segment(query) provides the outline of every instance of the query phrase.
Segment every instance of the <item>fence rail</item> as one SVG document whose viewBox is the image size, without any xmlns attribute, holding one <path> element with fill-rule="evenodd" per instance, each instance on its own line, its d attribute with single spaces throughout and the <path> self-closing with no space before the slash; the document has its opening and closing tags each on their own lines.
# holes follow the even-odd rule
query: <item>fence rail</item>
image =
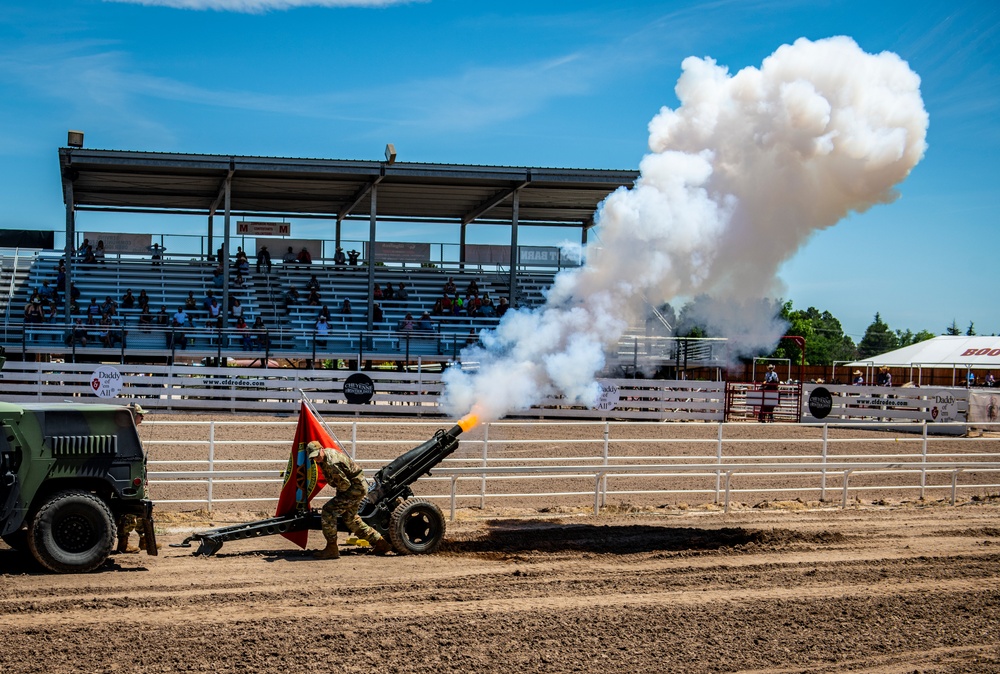
<svg viewBox="0 0 1000 674">
<path fill-rule="evenodd" d="M 734 495 L 810 495 L 826 503 L 837 493 L 842 508 L 861 493 L 908 494 L 924 499 L 929 491 L 947 491 L 953 505 L 960 491 L 979 494 L 1000 488 L 1000 440 L 996 437 L 958 437 L 929 435 L 926 422 L 885 433 L 857 423 L 853 429 L 823 424 L 772 427 L 788 431 L 768 438 L 748 437 L 746 432 L 762 428 L 755 423 L 655 424 L 608 422 L 500 422 L 477 429 L 478 437 L 462 438 L 459 451 L 417 484 L 422 497 L 448 501 L 453 519 L 460 501 L 484 507 L 488 499 L 529 499 L 541 508 L 557 498 L 588 499 L 596 514 L 612 498 L 620 500 L 638 496 L 705 496 L 729 511 Z M 289 440 L 216 439 L 218 431 L 239 422 L 182 422 L 186 426 L 206 426 L 206 441 L 165 439 L 161 430 L 179 422 L 152 422 L 143 425 L 144 441 L 154 458 L 162 448 L 195 447 L 201 456 L 150 460 L 149 479 L 158 504 L 195 505 L 211 509 L 218 504 L 268 504 L 276 502 L 289 449 Z M 418 433 L 437 424 L 406 421 L 406 437 L 400 437 L 400 422 L 336 422 L 343 430 L 343 447 L 370 474 L 403 451 L 427 439 Z M 272 426 L 291 435 L 293 422 L 254 425 L 257 438 L 274 436 L 260 427 Z M 238 487 L 238 495 L 218 496 L 216 489 L 230 484 Z M 255 456 L 246 456 L 240 446 L 253 444 Z M 174 493 L 181 485 L 188 489 L 183 498 Z M 1000 424 L 991 424 L 988 433 L 1000 432 Z M 258 458 L 261 451 L 270 451 L 272 458 Z M 216 458 L 223 448 L 230 458 Z M 557 482 L 557 489 L 544 488 L 551 481 Z M 593 486 L 585 489 L 575 485 L 580 481 Z"/>
</svg>

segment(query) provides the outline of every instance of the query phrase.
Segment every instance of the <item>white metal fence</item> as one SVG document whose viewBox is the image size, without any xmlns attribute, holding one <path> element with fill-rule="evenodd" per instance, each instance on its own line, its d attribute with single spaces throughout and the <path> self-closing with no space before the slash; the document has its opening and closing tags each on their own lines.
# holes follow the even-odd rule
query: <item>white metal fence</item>
<svg viewBox="0 0 1000 674">
<path fill-rule="evenodd" d="M 870 426 L 764 425 L 741 423 L 663 424 L 632 422 L 503 422 L 484 426 L 463 436 L 458 451 L 416 484 L 415 491 L 422 496 L 448 502 L 453 519 L 458 506 L 485 507 L 488 501 L 515 501 L 541 509 L 555 503 L 592 504 L 595 513 L 611 502 L 628 503 L 667 497 L 710 500 L 728 511 L 734 498 L 839 500 L 842 508 L 863 495 L 923 498 L 943 491 L 953 505 L 959 495 L 987 495 L 1000 488 L 996 475 L 1000 470 L 1000 424 L 993 424 L 980 438 L 930 435 L 927 423 L 898 425 L 891 432 L 871 430 Z M 294 431 L 294 422 L 247 425 L 241 422 L 165 422 L 147 422 L 141 428 L 150 457 L 149 476 L 153 494 L 161 509 L 195 505 L 211 510 L 223 504 L 271 507 L 278 497 Z M 395 456 L 427 439 L 440 424 L 414 421 L 374 422 L 334 422 L 345 450 L 371 475 Z M 204 429 L 204 439 L 195 440 L 167 437 L 179 426 Z M 249 430 L 250 438 L 233 436 L 233 430 Z"/>
</svg>

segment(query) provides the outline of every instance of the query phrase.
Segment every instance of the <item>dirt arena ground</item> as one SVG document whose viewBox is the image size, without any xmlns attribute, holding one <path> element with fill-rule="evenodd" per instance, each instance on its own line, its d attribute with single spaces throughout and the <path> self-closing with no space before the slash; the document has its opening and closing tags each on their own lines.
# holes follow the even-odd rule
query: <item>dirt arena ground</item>
<svg viewBox="0 0 1000 674">
<path fill-rule="evenodd" d="M 170 548 L 194 530 L 257 518 L 258 513 L 231 509 L 211 515 L 178 507 L 161 509 L 158 521 L 160 555 L 118 554 L 98 573 L 76 576 L 42 574 L 33 562 L 0 544 L 0 672 L 298 672 L 302 671 L 473 672 L 567 671 L 818 673 L 1000 672 L 1000 499 L 991 494 L 965 494 L 956 508 L 940 500 L 905 499 L 855 502 L 847 509 L 811 501 L 761 499 L 727 514 L 716 508 L 616 503 L 596 517 L 579 505 L 552 507 L 526 500 L 458 510 L 441 551 L 434 555 L 377 557 L 349 546 L 339 561 L 318 561 L 279 537 L 227 543 L 215 557 L 193 557 L 190 549 Z M 320 547 L 321 535 L 313 531 L 309 547 Z"/>
</svg>

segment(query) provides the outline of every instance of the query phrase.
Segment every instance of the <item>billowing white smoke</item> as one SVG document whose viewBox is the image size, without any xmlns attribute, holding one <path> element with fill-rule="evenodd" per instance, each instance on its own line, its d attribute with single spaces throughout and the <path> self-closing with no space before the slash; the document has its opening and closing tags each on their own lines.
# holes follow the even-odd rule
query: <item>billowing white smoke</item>
<svg viewBox="0 0 1000 674">
<path fill-rule="evenodd" d="M 558 275 L 542 309 L 509 313 L 495 332 L 483 333 L 484 348 L 471 347 L 463 357 L 481 362 L 477 372 L 447 371 L 444 406 L 456 416 L 474 408 L 484 422 L 501 417 L 511 410 L 524 409 L 545 396 L 560 392 L 576 402 L 593 403 L 599 391 L 593 376 L 604 366 L 604 349 L 617 341 L 633 318 L 643 314 L 645 305 L 704 295 L 717 299 L 720 310 L 706 319 L 738 345 L 742 335 L 747 348 L 771 349 L 783 332 L 770 315 L 737 311 L 776 290 L 776 270 L 816 231 L 831 226 L 848 214 L 896 199 L 894 188 L 923 157 L 928 119 L 919 91 L 919 78 L 895 53 L 865 54 L 850 37 L 837 37 L 815 42 L 803 39 L 781 47 L 758 68 L 745 68 L 733 76 L 710 59 L 686 58 L 676 91 L 681 104 L 677 110 L 663 108 L 649 124 L 651 153 L 640 164 L 641 175 L 633 189 L 620 189 L 608 197 L 597 212 L 601 246 L 587 251 L 587 265 Z"/>
</svg>

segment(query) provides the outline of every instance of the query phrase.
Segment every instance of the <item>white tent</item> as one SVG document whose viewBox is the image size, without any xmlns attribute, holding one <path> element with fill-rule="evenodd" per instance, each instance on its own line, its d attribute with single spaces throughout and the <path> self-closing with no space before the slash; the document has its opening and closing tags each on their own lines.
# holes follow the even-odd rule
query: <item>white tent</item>
<svg viewBox="0 0 1000 674">
<path fill-rule="evenodd" d="M 994 370 L 1000 371 L 1000 336 L 940 336 L 864 360 L 847 363 L 848 367 L 863 367 L 868 368 L 884 366 L 917 369 L 946 368 L 954 371 L 983 370 L 976 376 L 980 382 L 985 375 L 985 371 Z M 964 373 L 960 383 L 965 384 Z"/>
</svg>

